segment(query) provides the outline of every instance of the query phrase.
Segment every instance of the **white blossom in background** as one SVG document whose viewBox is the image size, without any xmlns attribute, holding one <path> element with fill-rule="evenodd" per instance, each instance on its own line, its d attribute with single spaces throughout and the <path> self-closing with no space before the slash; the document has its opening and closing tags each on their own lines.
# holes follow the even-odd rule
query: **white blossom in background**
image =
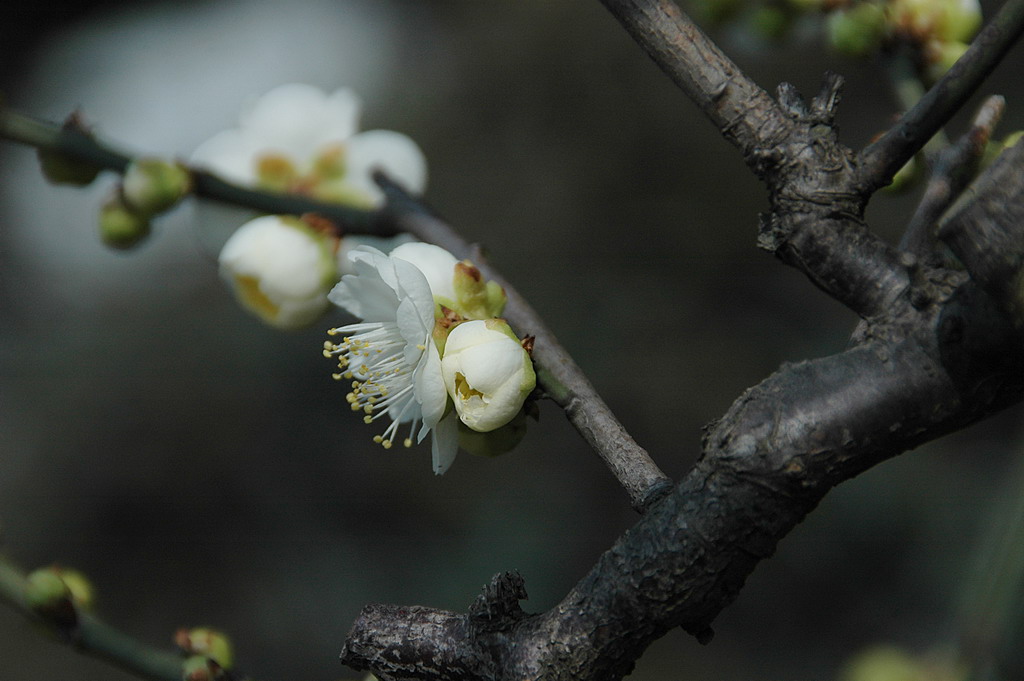
<svg viewBox="0 0 1024 681">
<path fill-rule="evenodd" d="M 448 397 L 441 375 L 440 354 L 433 340 L 435 300 L 425 274 L 409 261 L 386 255 L 370 247 L 359 247 L 349 254 L 356 274 L 345 275 L 329 295 L 331 301 L 363 321 L 331 329 L 328 334 L 341 337 L 341 342 L 325 342 L 324 355 L 338 359 L 339 371 L 334 378 L 353 381 L 347 398 L 353 410 L 364 412 L 364 422 L 371 423 L 387 415 L 391 422 L 374 440 L 389 449 L 400 437 L 400 428 L 408 425 L 408 435 L 400 440 L 407 447 L 424 439 L 428 432 L 433 432 L 432 445 L 433 469 L 436 474 L 444 473 L 455 458 L 458 446 L 457 422 L 452 411 L 445 417 Z"/>
<path fill-rule="evenodd" d="M 447 338 L 441 369 L 445 385 L 460 419 L 467 427 L 479 432 L 493 431 L 509 423 L 520 411 L 526 398 L 536 386 L 536 377 L 529 354 L 504 320 L 490 319 L 463 322 L 453 328 Z"/>
<path fill-rule="evenodd" d="M 334 240 L 315 231 L 305 223 L 295 218 L 278 216 L 263 216 L 246 223 L 235 232 L 225 245 L 219 256 L 221 276 L 230 283 L 237 298 L 244 307 L 270 325 L 284 329 L 292 329 L 308 325 L 320 316 L 330 304 L 327 295 L 338 279 L 334 256 Z"/>
<path fill-rule="evenodd" d="M 372 179 L 373 170 L 381 169 L 412 193 L 423 193 L 427 179 L 425 158 L 416 143 L 401 133 L 385 130 L 358 131 L 361 101 L 351 90 L 341 89 L 329 94 L 309 85 L 294 83 L 277 87 L 256 100 L 242 115 L 238 127 L 220 132 L 199 146 L 192 155 L 192 163 L 236 184 L 281 192 L 306 194 L 318 199 L 364 208 L 377 207 L 383 200 L 383 195 Z"/>
</svg>

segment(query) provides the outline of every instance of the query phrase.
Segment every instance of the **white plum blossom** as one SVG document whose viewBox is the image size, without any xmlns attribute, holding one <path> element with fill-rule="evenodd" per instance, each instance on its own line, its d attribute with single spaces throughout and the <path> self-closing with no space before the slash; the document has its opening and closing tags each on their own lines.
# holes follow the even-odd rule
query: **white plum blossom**
<svg viewBox="0 0 1024 681">
<path fill-rule="evenodd" d="M 332 246 L 327 238 L 296 218 L 277 216 L 263 216 L 247 222 L 234 233 L 221 250 L 219 257 L 221 275 L 230 283 L 240 303 L 270 325 L 286 329 L 304 327 L 320 316 L 329 305 L 327 295 L 338 278 Z"/>
<path fill-rule="evenodd" d="M 445 417 L 448 398 L 441 372 L 440 354 L 433 340 L 435 301 L 428 279 L 418 267 L 407 261 L 364 246 L 353 250 L 349 255 L 356 273 L 344 276 L 329 294 L 329 299 L 363 321 L 329 330 L 331 336 L 341 336 L 341 342 L 325 342 L 324 355 L 338 358 L 339 369 L 334 378 L 353 381 L 347 397 L 353 411 L 364 411 L 364 421 L 371 423 L 386 415 L 392 422 L 374 440 L 389 449 L 398 438 L 400 426 L 408 424 L 408 436 L 401 441 L 407 447 L 424 439 L 427 433 L 433 431 L 432 444 L 433 469 L 436 474 L 443 474 L 454 460 L 458 446 L 457 422 L 452 411 Z"/>
<path fill-rule="evenodd" d="M 442 376 L 460 419 L 467 427 L 479 432 L 490 432 L 507 424 L 518 414 L 526 398 L 536 386 L 536 378 L 530 356 L 504 320 L 490 319 L 463 322 L 454 328 L 448 336 L 441 364 Z"/>
<path fill-rule="evenodd" d="M 414 241 L 400 244 L 391 251 L 391 256 L 413 264 L 423 273 L 426 278 L 435 301 L 445 303 L 450 307 L 454 307 L 457 297 L 454 286 L 455 269 L 458 262 L 452 254 L 438 246 L 422 242 Z"/>
<path fill-rule="evenodd" d="M 367 208 L 380 205 L 383 195 L 372 179 L 372 172 L 379 168 L 411 192 L 422 193 L 426 184 L 426 162 L 418 146 L 408 137 L 398 132 L 383 130 L 358 131 L 360 100 L 352 91 L 344 88 L 328 94 L 310 85 L 294 83 L 277 87 L 258 99 L 242 114 L 239 127 L 220 132 L 199 146 L 192 155 L 192 162 L 235 184 L 290 193 L 304 193 L 319 199 Z"/>
</svg>

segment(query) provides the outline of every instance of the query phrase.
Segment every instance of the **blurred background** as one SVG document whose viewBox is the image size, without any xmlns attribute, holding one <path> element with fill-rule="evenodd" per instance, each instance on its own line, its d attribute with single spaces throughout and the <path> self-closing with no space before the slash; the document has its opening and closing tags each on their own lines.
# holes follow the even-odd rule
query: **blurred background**
<svg viewBox="0 0 1024 681">
<path fill-rule="evenodd" d="M 177 626 L 215 625 L 234 637 L 239 670 L 269 681 L 359 678 L 336 661 L 345 634 L 364 603 L 389 602 L 464 610 L 494 573 L 517 568 L 526 579 L 529 612 L 552 607 L 637 517 L 609 472 L 549 403 L 518 450 L 493 460 L 462 454 L 445 477 L 432 476 L 428 448 L 383 451 L 350 410 L 321 353 L 325 328 L 345 322 L 340 313 L 304 332 L 271 331 L 238 307 L 216 272 L 216 245 L 186 204 L 158 221 L 153 236 L 133 253 L 111 252 L 96 238 L 96 212 L 114 177 L 80 190 L 46 184 L 32 150 L 4 142 L 0 148 L 0 549 L 28 569 L 58 561 L 92 576 L 104 618 L 153 645 L 168 646 Z M 841 351 L 856 319 L 795 273 L 754 247 L 758 212 L 767 208 L 765 193 L 734 150 L 645 56 L 596 0 L 345 0 L 232 0 L 225 2 L 11 2 L 0 11 L 0 92 L 10 107 L 56 122 L 78 108 L 102 138 L 127 151 L 185 157 L 211 134 L 234 125 L 243 103 L 283 82 L 304 81 L 328 90 L 351 86 L 364 98 L 363 128 L 399 129 L 420 143 L 429 161 L 428 201 L 467 237 L 489 247 L 493 261 L 537 307 L 633 435 L 674 479 L 683 476 L 699 452 L 700 428 L 782 363 Z M 879 642 L 923 653 L 952 643 L 995 509 L 1021 490 L 1019 409 L 888 462 L 834 491 L 752 576 L 737 601 L 717 619 L 715 641 L 705 648 L 678 630 L 653 645 L 631 679 L 833 679 L 850 657 Z M 739 65 L 767 89 L 786 79 L 810 97 L 828 68 L 848 79 L 839 122 L 845 142 L 857 148 L 886 126 L 897 108 L 874 65 L 831 55 L 812 31 L 776 44 L 730 29 L 715 34 Z M 132 677 L 49 642 L 12 611 L 0 609 L 0 675 L 7 681 L 115 681 Z M 1003 132 L 1024 127 L 1019 47 L 983 89 L 1009 98 Z M 868 215 L 873 228 L 895 241 L 916 200 L 913 194 L 876 197 Z M 1005 678 L 1024 678 L 1024 657 L 1008 655 Z"/>
</svg>

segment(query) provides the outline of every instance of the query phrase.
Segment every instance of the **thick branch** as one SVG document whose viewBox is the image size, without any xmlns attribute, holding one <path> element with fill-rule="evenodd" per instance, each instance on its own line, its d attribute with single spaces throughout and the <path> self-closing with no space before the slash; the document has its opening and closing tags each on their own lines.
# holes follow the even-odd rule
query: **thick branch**
<svg viewBox="0 0 1024 681">
<path fill-rule="evenodd" d="M 792 122 L 768 93 L 751 80 L 670 0 L 601 0 L 605 6 L 655 62 L 700 108 L 720 130 L 725 137 L 739 148 L 748 162 L 753 162 L 755 150 L 772 148 L 791 130 Z"/>
<path fill-rule="evenodd" d="M 650 642 L 679 625 L 706 641 L 715 616 L 734 599 L 759 561 L 773 554 L 777 543 L 837 484 L 886 459 L 990 415 L 1024 398 L 1024 355 L 1021 334 L 989 295 L 962 272 L 929 270 L 933 297 L 917 305 L 901 301 L 870 324 L 860 343 L 839 355 L 786 366 L 741 396 L 706 436 L 701 460 L 671 494 L 652 505 L 644 517 L 609 550 L 558 606 L 543 614 L 523 617 L 513 612 L 502 627 L 478 627 L 469 616 L 430 610 L 430 615 L 455 626 L 456 635 L 434 639 L 431 644 L 394 635 L 413 624 L 401 608 L 372 606 L 355 623 L 342 659 L 355 668 L 379 670 L 374 661 L 388 659 L 387 677 L 404 677 L 413 670 L 390 663 L 408 654 L 474 661 L 455 670 L 416 668 L 420 679 L 502 679 L 613 680 L 623 677 Z M 980 214 L 995 221 L 1010 220 L 1017 230 L 1024 220 L 1001 209 L 994 193 L 974 203 Z M 1024 152 L 1009 161 L 1019 174 L 1024 172 Z"/>
<path fill-rule="evenodd" d="M 958 111 L 1010 49 L 1024 30 L 1024 0 L 1008 0 L 993 19 L 984 27 L 961 58 L 901 119 L 880 138 L 860 152 L 861 184 L 868 191 L 887 185 L 899 169 Z"/>
</svg>

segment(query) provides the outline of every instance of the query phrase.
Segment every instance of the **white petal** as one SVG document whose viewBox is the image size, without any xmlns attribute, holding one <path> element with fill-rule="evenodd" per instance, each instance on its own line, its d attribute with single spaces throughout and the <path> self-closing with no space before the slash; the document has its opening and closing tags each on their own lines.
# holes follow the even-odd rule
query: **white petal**
<svg viewBox="0 0 1024 681">
<path fill-rule="evenodd" d="M 329 100 L 327 95 L 317 88 L 306 84 L 292 83 L 275 88 L 259 98 L 251 109 L 242 116 L 242 131 L 248 138 L 259 142 L 265 151 L 282 153 L 301 162 L 309 161 L 324 144 L 345 142 L 355 131 L 359 105 L 353 98 L 348 106 L 343 105 L 342 99 Z"/>
<path fill-rule="evenodd" d="M 487 395 L 495 393 L 508 381 L 514 381 L 517 388 L 521 378 L 521 372 L 523 365 L 523 356 L 525 352 L 521 346 L 501 334 L 496 334 L 502 337 L 493 341 L 468 348 L 458 353 L 458 357 L 461 371 L 472 388 Z"/>
<path fill-rule="evenodd" d="M 440 475 L 446 472 L 456 457 L 458 450 L 458 422 L 454 411 L 438 423 L 433 430 L 432 449 L 433 470 L 435 474 Z"/>
<path fill-rule="evenodd" d="M 415 305 L 421 323 L 428 331 L 433 328 L 434 318 L 434 300 L 430 284 L 424 272 L 413 264 L 396 256 L 388 258 L 397 278 L 399 296 L 408 297 Z"/>
<path fill-rule="evenodd" d="M 230 129 L 218 133 L 200 145 L 192 154 L 191 161 L 196 166 L 206 169 L 227 181 L 244 186 L 253 186 L 256 182 L 256 168 L 254 159 L 259 150 L 238 129 Z"/>
<path fill-rule="evenodd" d="M 356 134 L 348 140 L 346 160 L 347 165 L 346 182 L 371 196 L 375 202 L 383 201 L 383 195 L 372 178 L 372 173 L 378 169 L 382 170 L 411 193 L 421 194 L 426 187 L 427 175 L 426 161 L 422 152 L 413 140 L 403 134 L 388 130 L 371 130 Z"/>
<path fill-rule="evenodd" d="M 423 273 L 429 286 L 432 297 L 445 298 L 453 303 L 457 300 L 454 286 L 455 266 L 458 262 L 452 254 L 438 246 L 421 242 L 411 242 L 397 246 L 391 253 L 392 257 L 410 263 Z"/>
<path fill-rule="evenodd" d="M 416 372 L 414 390 L 417 401 L 421 404 L 423 422 L 425 429 L 435 427 L 441 420 L 448 401 L 448 393 L 441 375 L 441 361 L 435 345 L 432 341 L 428 341 L 429 345 L 422 358 Z"/>
</svg>

